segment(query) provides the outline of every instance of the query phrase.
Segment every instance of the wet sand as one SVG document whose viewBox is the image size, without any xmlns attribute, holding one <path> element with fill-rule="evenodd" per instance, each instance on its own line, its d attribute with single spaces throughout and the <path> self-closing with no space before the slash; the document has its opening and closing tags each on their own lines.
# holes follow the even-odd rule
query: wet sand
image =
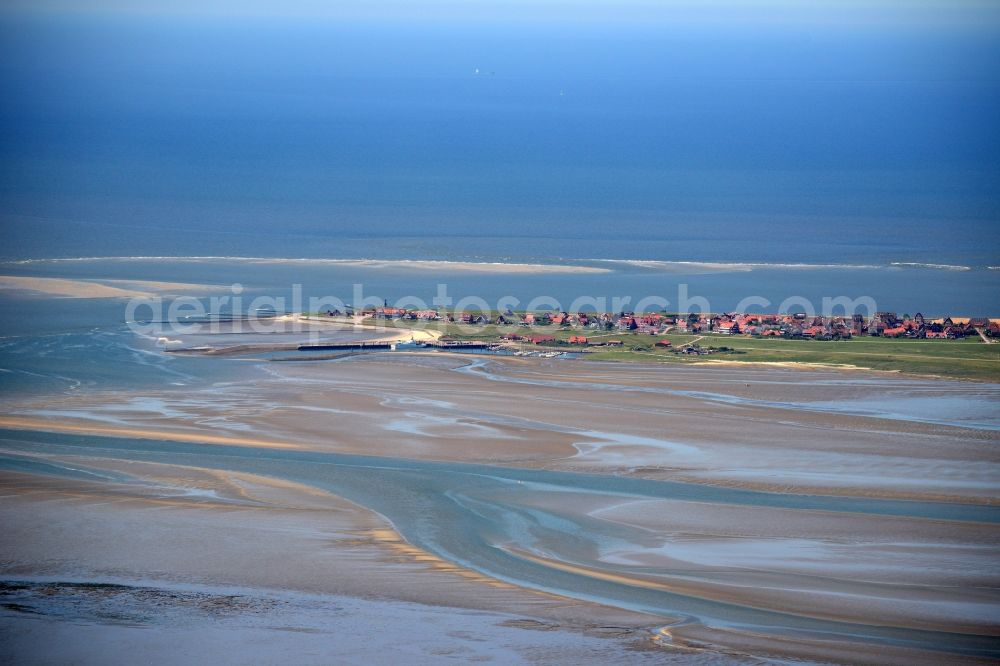
<svg viewBox="0 0 1000 666">
<path fill-rule="evenodd" d="M 97 468 L 123 471 L 142 478 L 144 485 L 99 483 L 6 472 L 0 474 L 0 489 L 6 499 L 0 509 L 5 527 L 3 576 L 68 576 L 79 580 L 105 576 L 151 581 L 194 582 L 370 598 L 386 598 L 459 608 L 523 613 L 579 628 L 609 620 L 637 629 L 656 627 L 658 618 L 527 591 L 468 571 L 403 542 L 385 517 L 338 497 L 306 486 L 251 474 L 219 473 L 173 465 L 101 461 Z M 40 533 L 38 521 L 47 527 Z"/>
<path fill-rule="evenodd" d="M 315 451 L 584 472 L 801 494 L 900 499 L 988 506 L 997 505 L 998 432 L 946 414 L 891 412 L 899 395 L 969 402 L 996 400 L 996 387 L 952 382 L 927 382 L 829 370 L 659 367 L 419 353 L 359 355 L 330 362 L 266 364 L 262 379 L 190 391 L 175 387 L 136 395 L 108 392 L 19 401 L 8 406 L 0 426 L 23 430 L 63 431 L 293 451 Z M 142 476 L 146 490 L 7 472 L 1 512 L 12 530 L 2 544 L 7 576 L 77 574 L 83 579 L 123 571 L 127 580 L 159 579 L 396 600 L 524 616 L 580 633 L 606 623 L 626 628 L 629 641 L 710 647 L 713 655 L 738 652 L 864 663 L 938 663 L 942 654 L 895 645 L 867 646 L 845 636 L 830 641 L 687 622 L 656 635 L 657 628 L 677 621 L 664 614 L 645 615 L 524 589 L 409 544 L 379 515 L 316 488 L 218 469 L 123 462 L 114 456 L 60 461 Z M 996 525 L 961 521 L 644 498 L 524 487 L 516 494 L 516 510 L 579 527 L 584 541 L 536 531 L 531 541 L 492 544 L 532 566 L 802 618 L 997 639 L 1000 604 Z M 158 547 L 159 534 L 185 543 L 185 549 Z M 504 507 L 511 499 L 487 494 L 476 498 Z M 950 663 L 977 659 L 948 651 Z M 867 416 L 856 405 L 882 405 Z M 156 525 L 148 543 L 134 539 Z M 199 489 L 195 495 L 178 495 L 177 487 Z M 51 527 L 40 535 L 38 521 Z"/>
<path fill-rule="evenodd" d="M 158 295 L 200 294 L 207 291 L 225 291 L 228 287 L 198 284 L 137 280 L 76 280 L 46 277 L 0 276 L 0 290 L 22 290 L 50 296 L 74 298 L 146 298 Z"/>
<path fill-rule="evenodd" d="M 623 473 L 647 477 L 790 492 L 969 502 L 996 503 L 997 481 L 1000 477 L 1000 431 L 942 423 L 863 415 L 821 407 L 853 401 L 862 408 L 890 395 L 945 402 L 999 399 L 996 387 L 954 382 L 922 382 L 824 370 L 652 367 L 603 363 L 488 358 L 456 354 L 363 354 L 328 362 L 265 363 L 266 377 L 251 383 L 230 384 L 192 393 L 172 388 L 143 394 L 93 393 L 62 397 L 57 404 L 44 400 L 27 400 L 8 406 L 6 423 L 39 428 L 80 428 L 106 434 L 199 438 L 220 443 L 251 441 L 335 452 L 548 467 L 568 470 Z M 818 406 L 814 409 L 795 408 L 793 401 Z"/>
<path fill-rule="evenodd" d="M 298 664 L 370 659 L 374 649 L 424 663 L 447 657 L 464 659 L 502 656 L 516 663 L 573 663 L 589 654 L 627 663 L 645 663 L 658 618 L 527 591 L 465 571 L 404 543 L 382 517 L 334 496 L 306 487 L 245 474 L 207 474 L 200 470 L 169 465 L 107 463 L 107 469 L 121 468 L 144 479 L 146 485 L 95 483 L 0 472 L 0 518 L 4 525 L 2 576 L 5 587 L 26 587 L 16 598 L 9 588 L 0 592 L 6 603 L 0 615 L 5 637 L 0 652 L 5 658 L 98 663 L 176 663 L 177 654 L 163 635 L 184 636 L 183 650 L 198 661 L 215 652 L 222 663 L 261 663 L 252 645 L 266 639 L 268 660 L 293 650 Z M 93 585 L 116 586 L 114 599 L 89 617 L 80 597 L 110 592 Z M 63 638 L 59 645 L 37 643 L 38 632 Z M 198 595 L 198 609 L 214 604 L 204 618 L 190 606 L 190 595 Z M 155 608 L 134 608 L 151 595 L 156 597 Z M 80 651 L 87 642 L 110 645 L 101 650 Z M 237 599 L 244 608 L 222 612 Z M 711 658 L 702 663 L 742 663 Z"/>
<path fill-rule="evenodd" d="M 987 635 L 996 632 L 995 617 L 1000 607 L 994 588 L 1000 577 L 994 541 L 999 531 L 968 523 L 898 517 L 888 520 L 881 516 L 726 505 L 666 500 L 623 500 L 619 498 L 564 494 L 522 498 L 522 502 L 562 515 L 580 514 L 613 525 L 619 535 L 628 534 L 620 526 L 636 527 L 631 540 L 622 536 L 590 555 L 596 565 L 634 578 L 636 585 L 657 585 L 702 597 L 855 623 L 877 616 L 884 625 Z M 562 544 L 545 543 L 545 558 L 583 562 L 588 556 Z"/>
</svg>

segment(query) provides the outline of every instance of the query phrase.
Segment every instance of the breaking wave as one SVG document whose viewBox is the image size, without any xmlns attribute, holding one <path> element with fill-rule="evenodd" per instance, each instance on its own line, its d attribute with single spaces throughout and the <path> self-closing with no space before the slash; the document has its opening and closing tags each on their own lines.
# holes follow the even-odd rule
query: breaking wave
<svg viewBox="0 0 1000 666">
<path fill-rule="evenodd" d="M 118 256 L 114 257 L 92 257 L 27 259 L 3 262 L 9 265 L 21 265 L 45 263 L 90 262 L 110 261 L 119 262 L 240 262 L 258 264 L 284 264 L 349 266 L 365 268 L 388 268 L 474 272 L 485 273 L 608 273 L 611 269 L 586 265 L 471 261 L 407 259 L 388 259 L 302 258 L 254 257 L 232 256 Z"/>
<path fill-rule="evenodd" d="M 494 273 L 607 273 L 613 270 L 605 265 L 621 265 L 666 272 L 683 273 L 745 272 L 761 270 L 835 270 L 919 269 L 970 272 L 974 267 L 968 265 L 898 261 L 886 263 L 835 263 L 670 260 L 571 258 L 557 258 L 556 263 L 491 261 L 469 261 L 434 259 L 319 258 L 254 257 L 244 256 L 206 255 L 202 256 L 132 256 L 49 258 L 36 258 L 1 261 L 7 265 L 47 264 L 78 262 L 239 262 L 258 264 L 284 264 L 350 266 L 365 268 L 386 268 Z M 984 270 L 1000 270 L 1000 266 L 984 266 Z"/>
<path fill-rule="evenodd" d="M 910 262 L 892 262 L 889 266 L 901 268 L 920 268 L 940 270 L 961 271 L 969 271 L 973 269 L 970 266 L 945 264 Z"/>
</svg>

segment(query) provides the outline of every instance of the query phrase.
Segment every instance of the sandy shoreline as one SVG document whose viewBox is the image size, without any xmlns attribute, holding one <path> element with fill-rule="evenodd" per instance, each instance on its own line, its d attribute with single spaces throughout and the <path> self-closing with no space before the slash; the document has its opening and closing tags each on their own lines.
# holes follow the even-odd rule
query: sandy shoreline
<svg viewBox="0 0 1000 666">
<path fill-rule="evenodd" d="M 118 280 L 104 279 L 84 280 L 44 277 L 6 276 L 0 276 L 0 290 L 19 290 L 59 297 L 88 299 L 93 298 L 148 298 L 167 295 L 198 294 L 213 290 L 222 291 L 229 287 L 198 284 L 137 280 Z"/>
</svg>

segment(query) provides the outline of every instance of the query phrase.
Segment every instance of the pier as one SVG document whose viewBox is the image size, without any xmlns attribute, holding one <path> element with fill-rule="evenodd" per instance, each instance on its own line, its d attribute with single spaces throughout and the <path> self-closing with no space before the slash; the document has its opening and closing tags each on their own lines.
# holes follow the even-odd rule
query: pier
<svg viewBox="0 0 1000 666">
<path fill-rule="evenodd" d="M 438 341 L 429 342 L 424 345 L 430 348 L 451 349 L 457 348 L 466 349 L 487 349 L 499 346 L 498 342 L 462 340 L 436 340 Z"/>
<path fill-rule="evenodd" d="M 350 342 L 346 343 L 308 344 L 297 345 L 297 350 L 301 351 L 362 350 L 387 350 L 391 349 L 391 343 L 387 342 Z"/>
</svg>

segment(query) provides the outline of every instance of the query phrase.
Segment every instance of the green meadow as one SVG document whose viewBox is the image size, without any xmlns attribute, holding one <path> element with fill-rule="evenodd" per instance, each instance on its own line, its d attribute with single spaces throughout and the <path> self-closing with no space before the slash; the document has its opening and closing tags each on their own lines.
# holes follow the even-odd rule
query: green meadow
<svg viewBox="0 0 1000 666">
<path fill-rule="evenodd" d="M 761 338 L 715 334 L 667 334 L 652 336 L 647 334 L 540 326 L 529 329 L 521 326 L 474 326 L 433 322 L 392 321 L 378 323 L 389 328 L 418 328 L 441 331 L 445 335 L 464 340 L 495 340 L 504 333 L 556 336 L 555 344 L 538 346 L 523 343 L 526 349 L 547 346 L 563 349 L 585 349 L 579 345 L 564 346 L 570 336 L 583 335 L 593 342 L 605 340 L 621 340 L 624 346 L 607 348 L 589 347 L 587 357 L 592 360 L 675 363 L 694 363 L 710 361 L 730 361 L 754 363 L 800 363 L 863 368 L 912 374 L 987 381 L 1000 381 L 1000 344 L 985 344 L 977 337 L 953 340 L 890 339 L 866 336 L 837 341 L 803 339 Z M 684 355 L 673 351 L 692 344 L 708 349 L 728 349 L 705 355 Z M 656 348 L 655 342 L 666 338 L 673 344 L 670 349 Z"/>
</svg>

